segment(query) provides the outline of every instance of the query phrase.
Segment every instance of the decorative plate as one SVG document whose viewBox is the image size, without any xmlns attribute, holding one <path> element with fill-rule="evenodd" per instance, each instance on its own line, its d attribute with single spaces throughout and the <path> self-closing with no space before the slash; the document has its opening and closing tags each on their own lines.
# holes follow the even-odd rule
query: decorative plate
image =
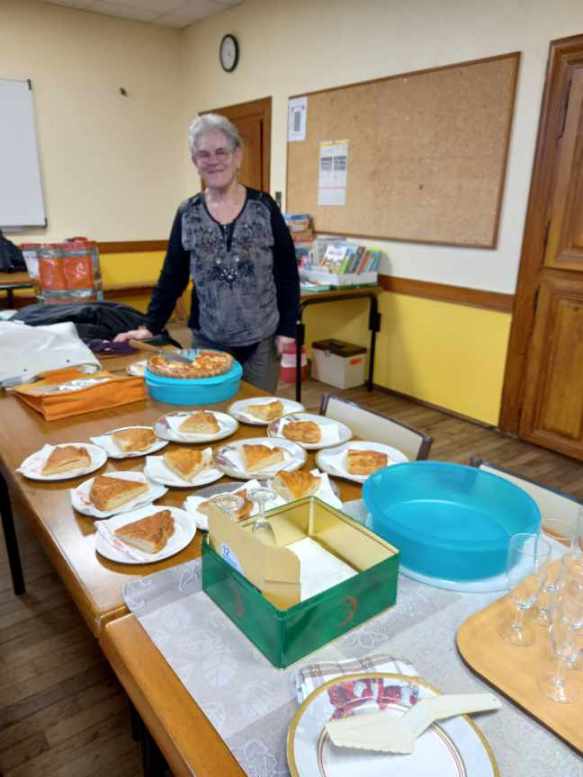
<svg viewBox="0 0 583 777">
<path fill-rule="evenodd" d="M 349 473 L 346 467 L 346 455 L 349 449 L 354 450 L 372 450 L 387 454 L 389 461 L 387 466 L 408 461 L 408 458 L 400 451 L 390 446 L 375 442 L 358 440 L 333 448 L 326 449 L 321 451 L 316 454 L 316 463 L 322 470 L 332 475 L 356 482 L 362 484 L 370 475 L 356 475 Z"/>
<path fill-rule="evenodd" d="M 267 436 L 288 439 L 285 435 L 284 429 L 290 422 L 299 421 L 311 421 L 319 426 L 321 437 L 317 443 L 311 443 L 293 440 L 307 450 L 313 450 L 336 446 L 349 440 L 352 438 L 352 432 L 349 427 L 342 423 L 333 419 L 318 415 L 306 413 L 293 413 L 270 423 L 267 429 Z"/>
<path fill-rule="evenodd" d="M 296 713 L 288 729 L 287 750 L 288 763 L 292 777 L 354 777 L 361 774 L 370 777 L 420 777 L 424 775 L 438 775 L 442 777 L 499 777 L 499 771 L 489 744 L 480 730 L 468 716 L 458 716 L 433 724 L 417 739 L 415 750 L 412 754 L 390 754 L 335 747 L 324 729 L 328 720 L 380 710 L 389 717 L 401 715 L 421 698 L 436 695 L 437 691 L 418 677 L 386 673 L 362 673 L 336 678 L 324 684 L 311 693 Z"/>
</svg>

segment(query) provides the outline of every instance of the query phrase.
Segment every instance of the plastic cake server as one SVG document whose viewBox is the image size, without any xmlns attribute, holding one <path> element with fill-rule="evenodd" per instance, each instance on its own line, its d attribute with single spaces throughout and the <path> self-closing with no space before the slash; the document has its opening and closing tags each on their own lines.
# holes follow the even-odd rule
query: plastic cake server
<svg viewBox="0 0 583 777">
<path fill-rule="evenodd" d="M 441 695 L 422 699 L 399 717 L 384 711 L 359 714 L 336 720 L 329 721 L 326 725 L 326 731 L 335 745 L 341 747 L 391 753 L 413 753 L 416 740 L 434 721 L 462 714 L 498 709 L 502 706 L 500 700 L 491 693 L 479 693 L 477 694 L 461 694 Z"/>
<path fill-rule="evenodd" d="M 179 353 L 162 349 L 139 340 L 129 339 L 129 345 L 137 350 L 158 354 L 170 361 L 175 361 L 192 365 L 193 360 Z"/>
</svg>

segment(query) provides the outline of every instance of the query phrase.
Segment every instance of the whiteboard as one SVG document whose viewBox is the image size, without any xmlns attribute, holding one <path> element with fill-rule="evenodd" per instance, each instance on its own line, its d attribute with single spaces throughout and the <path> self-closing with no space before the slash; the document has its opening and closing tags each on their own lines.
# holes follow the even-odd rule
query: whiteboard
<svg viewBox="0 0 583 777">
<path fill-rule="evenodd" d="M 46 226 L 45 208 L 44 204 L 34 117 L 33 93 L 30 81 L 8 80 L 0 79 L 0 228 L 11 227 Z"/>
</svg>

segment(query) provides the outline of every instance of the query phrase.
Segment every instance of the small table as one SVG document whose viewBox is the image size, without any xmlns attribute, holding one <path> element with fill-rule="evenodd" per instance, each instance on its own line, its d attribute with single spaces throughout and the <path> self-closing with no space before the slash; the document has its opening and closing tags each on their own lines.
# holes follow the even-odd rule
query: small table
<svg viewBox="0 0 583 777">
<path fill-rule="evenodd" d="M 4 272 L 0 272 L 0 291 L 6 291 L 6 307 L 11 308 L 14 303 L 14 291 L 18 289 L 29 289 L 34 287 L 33 281 L 27 272 L 16 272 L 12 273 Z"/>
<path fill-rule="evenodd" d="M 371 287 L 339 288 L 335 290 L 301 294 L 300 301 L 298 319 L 296 326 L 296 374 L 295 397 L 296 401 L 301 402 L 301 363 L 302 347 L 305 341 L 305 325 L 303 321 L 303 313 L 306 307 L 317 304 L 328 303 L 352 299 L 368 299 L 369 305 L 370 352 L 367 385 L 368 392 L 373 389 L 373 380 L 376 334 L 380 329 L 381 316 L 378 311 L 378 295 L 381 290 L 380 286 Z"/>
</svg>

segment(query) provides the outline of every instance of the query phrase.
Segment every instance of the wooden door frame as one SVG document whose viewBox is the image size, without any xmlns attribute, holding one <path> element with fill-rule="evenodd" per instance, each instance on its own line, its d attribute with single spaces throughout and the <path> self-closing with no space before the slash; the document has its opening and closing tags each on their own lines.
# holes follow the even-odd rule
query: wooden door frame
<svg viewBox="0 0 583 777">
<path fill-rule="evenodd" d="M 529 343 L 534 326 L 540 279 L 539 275 L 543 265 L 551 217 L 553 174 L 559 151 L 557 141 L 562 133 L 567 112 L 571 72 L 572 66 L 583 65 L 583 34 L 553 41 L 550 45 L 544 93 L 542 102 L 522 249 L 514 303 L 511 331 L 507 356 L 499 426 L 502 431 L 518 434 L 524 396 L 526 364 Z"/>
<path fill-rule="evenodd" d="M 200 116 L 209 113 L 216 113 L 222 115 L 231 120 L 247 116 L 251 113 L 261 113 L 263 118 L 263 128 L 261 141 L 262 145 L 261 153 L 262 155 L 262 172 L 261 191 L 269 192 L 270 188 L 271 131 L 272 100 L 271 96 L 251 101 L 228 106 L 221 107 L 200 112 Z"/>
</svg>

